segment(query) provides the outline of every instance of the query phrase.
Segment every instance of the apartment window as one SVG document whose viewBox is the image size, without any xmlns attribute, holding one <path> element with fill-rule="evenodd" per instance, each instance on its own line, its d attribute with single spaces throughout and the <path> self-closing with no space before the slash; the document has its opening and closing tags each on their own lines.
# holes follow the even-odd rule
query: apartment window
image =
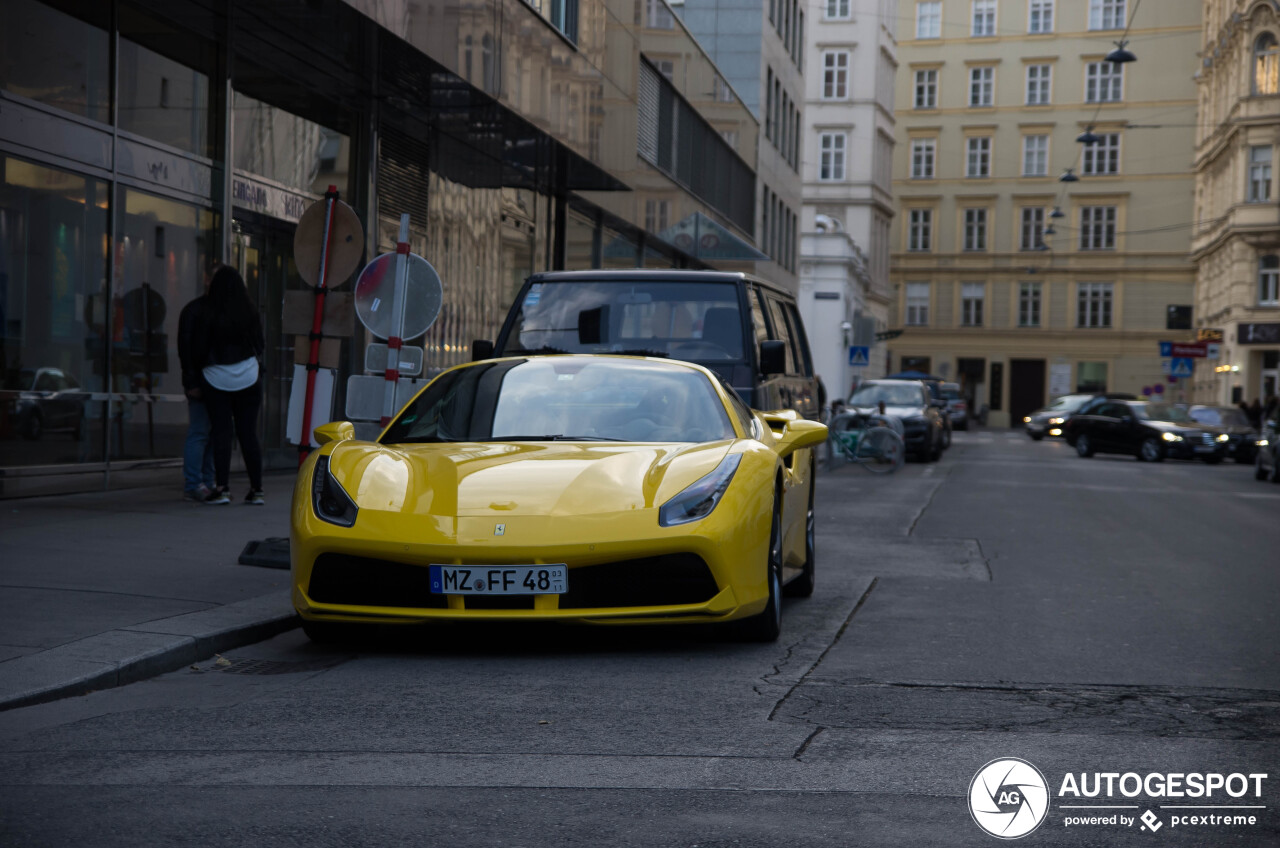
<svg viewBox="0 0 1280 848">
<path fill-rule="evenodd" d="M 560 31 L 572 42 L 576 44 L 578 40 L 578 19 L 579 15 L 578 0 L 550 0 L 549 17 L 551 24 Z"/>
<path fill-rule="evenodd" d="M 1019 283 L 1018 322 L 1019 327 L 1039 327 L 1041 323 L 1041 307 L 1042 287 L 1040 283 L 1025 283 Z"/>
<path fill-rule="evenodd" d="M 1280 45 L 1278 45 L 1276 36 L 1269 32 L 1264 32 L 1254 42 L 1254 76 L 1253 85 L 1255 94 L 1280 94 Z"/>
<path fill-rule="evenodd" d="M 1079 283 L 1078 288 L 1077 319 L 1077 328 L 1108 328 L 1112 326 L 1113 283 Z"/>
<path fill-rule="evenodd" d="M 1090 0 L 1089 17 L 1089 30 L 1125 29 L 1125 0 Z"/>
<path fill-rule="evenodd" d="M 739 130 L 720 130 L 719 133 L 722 138 L 728 145 L 736 150 L 739 142 Z"/>
<path fill-rule="evenodd" d="M 1107 250 L 1115 248 L 1116 221 L 1116 206 L 1081 207 L 1080 250 Z"/>
<path fill-rule="evenodd" d="M 1043 242 L 1042 238 L 1044 227 L 1045 214 L 1043 207 L 1022 207 L 1020 221 L 1020 250 L 1029 251 L 1038 249 Z"/>
<path fill-rule="evenodd" d="M 714 95 L 717 102 L 732 103 L 736 101 L 736 96 L 732 88 L 727 81 L 720 76 L 716 74 L 714 84 Z M 770 81 L 771 79 L 771 68 L 770 70 Z"/>
<path fill-rule="evenodd" d="M 825 18 L 832 20 L 850 18 L 850 0 L 827 0 L 825 8 Z"/>
<path fill-rule="evenodd" d="M 909 214 L 908 233 L 908 251 L 931 251 L 932 219 L 932 209 L 912 209 Z"/>
<path fill-rule="evenodd" d="M 819 179 L 823 181 L 843 181 L 845 177 L 845 163 L 847 136 L 845 133 L 821 133 L 820 138 L 820 164 Z"/>
<path fill-rule="evenodd" d="M 674 29 L 674 22 L 672 13 L 663 0 L 646 0 L 646 24 L 648 28 L 667 30 Z"/>
<path fill-rule="evenodd" d="M 1086 71 L 1086 102 L 1094 103 L 1105 102 L 1117 102 L 1122 99 L 1123 79 L 1123 65 L 1103 61 L 1099 62 L 1088 63 Z"/>
<path fill-rule="evenodd" d="M 1029 4 L 1028 25 L 1028 32 L 1033 34 L 1042 33 L 1048 33 L 1053 32 L 1054 0 L 1030 0 Z"/>
<path fill-rule="evenodd" d="M 941 2 L 918 2 L 916 6 L 916 38 L 921 39 L 940 38 L 941 14 Z"/>
<path fill-rule="evenodd" d="M 823 94 L 823 99 L 843 99 L 847 97 L 849 53 L 845 51 L 825 52 L 823 58 L 824 63 Z"/>
<path fill-rule="evenodd" d="M 674 83 L 674 60 L 654 59 L 653 64 L 657 71 L 670 82 Z"/>
<path fill-rule="evenodd" d="M 935 175 L 936 149 L 936 139 L 913 139 L 911 145 L 911 179 L 933 179 Z"/>
<path fill-rule="evenodd" d="M 964 209 L 964 239 L 963 250 L 968 251 L 985 251 L 987 247 L 987 226 L 988 222 L 987 209 Z"/>
<path fill-rule="evenodd" d="M 983 178 L 990 177 L 991 149 L 991 137 L 971 137 L 966 139 L 967 155 L 965 176 L 971 178 Z"/>
<path fill-rule="evenodd" d="M 970 68 L 970 80 L 969 107 L 988 107 L 993 105 L 994 73 L 994 67 L 986 66 Z"/>
<path fill-rule="evenodd" d="M 660 233 L 666 230 L 669 225 L 670 201 L 666 200 L 647 199 L 645 203 L 645 229 L 652 233 Z"/>
<path fill-rule="evenodd" d="M 1082 167 L 1082 175 L 1106 175 L 1119 173 L 1120 153 L 1120 133 L 1104 133 L 1099 135 L 1099 141 L 1093 144 L 1083 146 Z"/>
<path fill-rule="evenodd" d="M 766 96 L 765 121 L 765 138 L 771 141 L 773 138 L 773 77 L 771 68 L 767 67 Z"/>
<path fill-rule="evenodd" d="M 962 326 L 979 327 L 983 325 L 983 317 L 985 293 L 985 283 L 963 283 L 961 305 Z"/>
<path fill-rule="evenodd" d="M 937 107 L 937 91 L 938 71 L 934 69 L 916 71 L 914 75 L 915 85 L 914 108 L 919 109 L 931 109 Z"/>
<path fill-rule="evenodd" d="M 1280 256 L 1272 254 L 1261 257 L 1259 264 L 1259 306 L 1280 306 Z"/>
<path fill-rule="evenodd" d="M 914 283 L 908 282 L 906 286 L 906 307 L 905 324 L 918 326 L 927 325 L 929 317 L 929 282 L 918 282 Z"/>
<path fill-rule="evenodd" d="M 1026 105 L 1045 105 L 1050 103 L 1051 91 L 1051 66 L 1046 64 L 1028 65 L 1026 69 Z"/>
<path fill-rule="evenodd" d="M 971 37 L 977 37 L 995 36 L 997 0 L 972 0 L 972 16 Z"/>
<path fill-rule="evenodd" d="M 1049 135 L 1030 135 L 1023 138 L 1023 165 L 1022 170 L 1023 176 L 1047 176 Z"/>
<path fill-rule="evenodd" d="M 1272 160 L 1272 148 L 1268 146 L 1252 146 L 1250 152 L 1248 198 L 1249 202 L 1262 202 L 1270 200 L 1271 190 Z"/>
</svg>

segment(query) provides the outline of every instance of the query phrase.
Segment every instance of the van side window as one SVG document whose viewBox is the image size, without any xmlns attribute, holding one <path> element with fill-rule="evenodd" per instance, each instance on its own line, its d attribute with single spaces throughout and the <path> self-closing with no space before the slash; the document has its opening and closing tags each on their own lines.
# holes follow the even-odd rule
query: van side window
<svg viewBox="0 0 1280 848">
<path fill-rule="evenodd" d="M 796 352 L 800 373 L 804 376 L 813 377 L 813 368 L 807 339 L 801 318 L 794 303 L 787 302 L 784 306 L 785 313 L 791 328 L 791 335 Z"/>
<path fill-rule="evenodd" d="M 770 338 L 762 303 L 762 295 L 757 286 L 749 286 L 748 295 L 752 318 L 752 323 L 755 334 L 755 343 L 758 352 L 760 344 Z"/>
<path fill-rule="evenodd" d="M 771 319 L 775 339 L 785 342 L 786 358 L 785 374 L 792 375 L 797 373 L 794 345 L 783 311 L 783 305 L 775 298 L 770 296 L 766 298 Z"/>
</svg>

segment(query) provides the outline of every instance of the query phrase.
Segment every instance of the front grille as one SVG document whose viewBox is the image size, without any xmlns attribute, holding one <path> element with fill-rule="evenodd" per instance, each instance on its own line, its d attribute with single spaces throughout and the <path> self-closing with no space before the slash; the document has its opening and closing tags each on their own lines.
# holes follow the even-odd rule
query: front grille
<svg viewBox="0 0 1280 848">
<path fill-rule="evenodd" d="M 307 593 L 314 602 L 367 606 L 445 609 L 448 605 L 446 596 L 430 593 L 430 576 L 428 567 L 336 553 L 325 553 L 318 556 L 313 569 Z"/>
<path fill-rule="evenodd" d="M 1215 441 L 1215 435 L 1208 433 L 1202 433 L 1202 440 L 1203 444 L 1208 445 L 1213 445 Z"/>
<path fill-rule="evenodd" d="M 569 592 L 560 596 L 560 609 L 578 609 L 635 606 L 661 606 L 705 603 L 720 591 L 706 563 L 697 555 L 685 553 L 629 560 L 571 569 L 568 574 Z"/>
</svg>

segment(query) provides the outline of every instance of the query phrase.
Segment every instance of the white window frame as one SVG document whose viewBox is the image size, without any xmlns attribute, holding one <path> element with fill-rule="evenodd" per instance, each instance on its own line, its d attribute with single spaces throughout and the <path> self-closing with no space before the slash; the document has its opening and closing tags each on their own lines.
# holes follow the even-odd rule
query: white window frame
<svg viewBox="0 0 1280 848">
<path fill-rule="evenodd" d="M 1080 206 L 1080 236 L 1079 247 L 1081 251 L 1114 250 L 1116 246 L 1116 226 L 1118 211 L 1116 206 L 1108 205 Z"/>
<path fill-rule="evenodd" d="M 971 0 L 971 37 L 991 37 L 996 35 L 997 7 L 997 0 Z"/>
<path fill-rule="evenodd" d="M 851 0 L 826 0 L 824 7 L 824 20 L 847 20 L 851 18 Z"/>
<path fill-rule="evenodd" d="M 929 322 L 930 283 L 926 282 L 907 282 L 905 286 L 904 303 L 904 324 L 910 326 L 927 326 Z"/>
<path fill-rule="evenodd" d="M 1043 231 L 1045 227 L 1045 211 L 1043 207 L 1021 207 L 1019 237 L 1019 249 L 1023 251 L 1032 251 L 1038 249 L 1039 245 L 1043 243 Z"/>
<path fill-rule="evenodd" d="M 820 150 L 819 181 L 826 182 L 843 182 L 846 178 L 847 132 L 822 132 L 820 136 Z"/>
<path fill-rule="evenodd" d="M 1018 298 L 1018 327 L 1032 328 L 1042 326 L 1042 284 L 1038 282 L 1020 282 Z"/>
<path fill-rule="evenodd" d="M 830 101 L 848 99 L 848 84 L 850 52 L 843 50 L 833 50 L 823 52 L 823 82 L 822 99 Z"/>
<path fill-rule="evenodd" d="M 936 174 L 937 140 L 933 138 L 926 139 L 911 139 L 911 179 L 934 179 Z"/>
<path fill-rule="evenodd" d="M 929 208 L 913 208 L 908 211 L 908 244 L 907 248 L 909 252 L 930 252 L 932 248 L 932 216 L 933 210 Z"/>
<path fill-rule="evenodd" d="M 1055 0 L 1029 0 L 1028 7 L 1028 34 L 1037 34 L 1052 33 L 1054 30 Z"/>
<path fill-rule="evenodd" d="M 661 0 L 646 0 L 646 28 L 664 30 L 670 30 L 675 29 L 674 16 L 670 8 Z"/>
<path fill-rule="evenodd" d="M 985 296 L 985 283 L 961 283 L 961 325 L 967 327 L 980 327 L 984 326 Z"/>
<path fill-rule="evenodd" d="M 913 100 L 915 109 L 932 109 L 937 108 L 938 98 L 938 68 L 916 70 L 914 74 L 914 87 Z"/>
<path fill-rule="evenodd" d="M 1044 134 L 1023 135 L 1022 177 L 1039 177 L 1048 175 L 1049 136 Z"/>
<path fill-rule="evenodd" d="M 967 252 L 985 252 L 988 248 L 988 208 L 964 208 L 963 239 L 963 250 Z"/>
<path fill-rule="evenodd" d="M 941 0 L 923 0 L 916 3 L 916 39 L 935 39 L 941 37 Z"/>
<path fill-rule="evenodd" d="M 1273 254 L 1269 254 L 1259 258 L 1258 297 L 1258 306 L 1280 307 L 1280 258 Z M 1274 260 L 1270 264 L 1267 260 Z"/>
<path fill-rule="evenodd" d="M 1026 105 L 1047 105 L 1051 103 L 1052 91 L 1052 66 L 1048 64 L 1030 64 L 1026 66 L 1025 99 Z"/>
<path fill-rule="evenodd" d="M 1257 145 L 1249 147 L 1248 194 L 1248 202 L 1255 203 L 1268 202 L 1271 198 L 1272 168 L 1273 151 L 1271 145 Z M 1265 152 L 1265 159 L 1260 155 Z"/>
<path fill-rule="evenodd" d="M 966 159 L 965 178 L 991 178 L 992 136 L 971 136 L 966 138 Z"/>
<path fill-rule="evenodd" d="M 1091 282 L 1077 284 L 1077 313 L 1076 328 L 1107 329 L 1113 326 L 1114 290 L 1114 283 Z"/>
<path fill-rule="evenodd" d="M 1103 30 L 1124 29 L 1126 25 L 1126 0 L 1090 0 L 1088 23 L 1089 30 Z"/>
<path fill-rule="evenodd" d="M 1275 35 L 1269 31 L 1265 31 L 1255 39 L 1252 51 L 1252 93 L 1262 95 L 1272 95 L 1280 93 L 1280 46 Z"/>
<path fill-rule="evenodd" d="M 1092 103 L 1123 102 L 1124 96 L 1124 65 L 1104 61 L 1092 62 L 1086 64 L 1085 102 Z"/>
<path fill-rule="evenodd" d="M 1120 133 L 1116 132 L 1109 133 L 1098 133 L 1099 141 L 1093 144 L 1082 146 L 1081 174 L 1093 176 L 1106 175 L 1115 175 L 1120 173 Z"/>
<path fill-rule="evenodd" d="M 972 107 L 984 108 L 994 106 L 994 83 L 995 69 L 993 65 L 970 67 L 969 80 L 968 105 Z"/>
</svg>

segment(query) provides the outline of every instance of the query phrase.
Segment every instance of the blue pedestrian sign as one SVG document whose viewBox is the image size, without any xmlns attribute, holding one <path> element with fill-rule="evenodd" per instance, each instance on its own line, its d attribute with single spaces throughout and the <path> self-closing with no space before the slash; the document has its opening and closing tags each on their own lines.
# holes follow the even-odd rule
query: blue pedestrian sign
<svg viewBox="0 0 1280 848">
<path fill-rule="evenodd" d="M 1178 378 L 1189 378 L 1193 376 L 1194 370 L 1193 359 L 1185 357 L 1176 357 L 1170 359 L 1169 375 Z"/>
<path fill-rule="evenodd" d="M 869 365 L 869 346 L 849 346 L 848 364 L 853 367 L 865 367 Z"/>
</svg>

